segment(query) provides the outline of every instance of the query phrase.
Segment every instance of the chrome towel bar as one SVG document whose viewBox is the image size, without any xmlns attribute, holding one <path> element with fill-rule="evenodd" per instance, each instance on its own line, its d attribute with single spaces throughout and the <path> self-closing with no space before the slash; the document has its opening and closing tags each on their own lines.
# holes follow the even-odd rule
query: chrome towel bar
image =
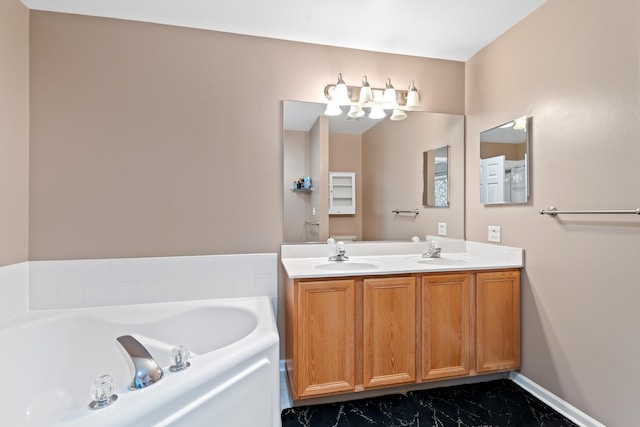
<svg viewBox="0 0 640 427">
<path fill-rule="evenodd" d="M 402 210 L 396 209 L 392 211 L 392 213 L 397 214 L 398 214 L 404 213 L 417 215 L 421 212 L 417 209 L 413 210 Z"/>
<path fill-rule="evenodd" d="M 549 215 L 554 217 L 559 214 L 631 214 L 640 215 L 640 209 L 616 210 L 559 210 L 554 207 L 550 207 L 546 209 L 542 209 L 538 212 L 542 215 Z"/>
</svg>

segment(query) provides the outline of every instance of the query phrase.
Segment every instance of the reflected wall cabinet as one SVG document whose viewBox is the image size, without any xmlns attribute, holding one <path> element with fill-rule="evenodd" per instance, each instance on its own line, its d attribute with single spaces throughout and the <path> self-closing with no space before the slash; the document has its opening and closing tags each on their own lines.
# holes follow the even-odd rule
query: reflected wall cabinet
<svg viewBox="0 0 640 427">
<path fill-rule="evenodd" d="M 355 172 L 329 172 L 329 214 L 334 215 L 351 215 L 355 214 L 356 203 L 355 184 Z"/>
</svg>

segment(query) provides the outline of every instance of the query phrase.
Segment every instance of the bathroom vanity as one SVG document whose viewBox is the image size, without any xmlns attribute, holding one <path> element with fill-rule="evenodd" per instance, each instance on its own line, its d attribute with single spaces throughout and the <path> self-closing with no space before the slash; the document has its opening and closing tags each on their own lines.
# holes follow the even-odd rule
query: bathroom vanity
<svg viewBox="0 0 640 427">
<path fill-rule="evenodd" d="M 315 254 L 308 244 L 297 249 L 283 244 L 282 261 L 286 271 L 286 361 L 293 398 L 301 399 L 339 393 L 346 393 L 517 369 L 520 365 L 520 269 L 522 265 L 522 249 L 460 241 L 443 242 L 442 258 L 423 258 L 419 255 L 426 249 L 425 243 L 363 243 L 346 245 L 348 261 L 336 262 Z M 312 245 L 318 250 L 331 250 L 325 245 Z"/>
</svg>

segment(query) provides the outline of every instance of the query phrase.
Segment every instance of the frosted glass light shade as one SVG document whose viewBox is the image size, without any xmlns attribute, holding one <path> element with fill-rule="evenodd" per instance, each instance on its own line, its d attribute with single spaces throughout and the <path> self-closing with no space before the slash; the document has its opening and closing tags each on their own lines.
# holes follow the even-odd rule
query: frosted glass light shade
<svg viewBox="0 0 640 427">
<path fill-rule="evenodd" d="M 339 105 L 335 102 L 329 102 L 324 112 L 325 116 L 338 116 L 342 114 L 342 110 Z"/>
<path fill-rule="evenodd" d="M 358 118 L 362 117 L 366 114 L 365 113 L 360 106 L 356 105 L 352 105 L 350 108 L 349 112 L 347 113 L 348 117 L 354 118 Z"/>
<path fill-rule="evenodd" d="M 411 109 L 417 107 L 419 104 L 419 94 L 417 90 L 414 85 L 414 82 L 412 81 L 409 87 L 408 94 L 407 93 L 406 107 L 407 109 Z"/>
<path fill-rule="evenodd" d="M 360 90 L 359 103 L 361 105 L 365 105 L 371 103 L 373 100 L 373 96 L 371 88 L 367 80 L 367 76 L 364 76 L 362 81 L 362 85 Z"/>
<path fill-rule="evenodd" d="M 403 120 L 407 118 L 407 115 L 405 111 L 398 109 L 394 109 L 392 114 L 390 118 L 390 120 L 394 121 L 398 121 Z"/>
<path fill-rule="evenodd" d="M 386 114 L 383 109 L 382 106 L 377 105 L 372 107 L 371 108 L 371 112 L 370 110 L 369 118 L 374 119 L 382 119 L 386 117 Z"/>
<path fill-rule="evenodd" d="M 524 130 L 526 131 L 527 120 L 526 116 L 522 116 L 524 117 L 517 118 L 514 122 L 513 130 Z"/>
<path fill-rule="evenodd" d="M 390 109 L 397 108 L 398 104 L 396 98 L 396 92 L 391 82 L 389 77 L 386 83 L 386 87 L 383 94 L 383 108 Z"/>
<path fill-rule="evenodd" d="M 338 76 L 338 81 L 335 87 L 333 101 L 340 105 L 350 105 L 350 100 L 347 86 L 343 79 L 341 73 Z"/>
</svg>

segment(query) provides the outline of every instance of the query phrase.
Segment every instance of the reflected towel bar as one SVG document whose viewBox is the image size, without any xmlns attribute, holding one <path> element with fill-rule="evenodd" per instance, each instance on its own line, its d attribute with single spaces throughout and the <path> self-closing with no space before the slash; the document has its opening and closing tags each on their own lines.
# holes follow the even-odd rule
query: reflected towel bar
<svg viewBox="0 0 640 427">
<path fill-rule="evenodd" d="M 392 213 L 397 214 L 398 214 L 404 213 L 417 215 L 421 212 L 417 209 L 413 210 L 402 210 L 396 209 L 392 211 Z"/>
<path fill-rule="evenodd" d="M 640 209 L 618 210 L 569 210 L 561 211 L 554 207 L 550 207 L 546 209 L 542 209 L 538 212 L 542 215 L 546 215 L 555 216 L 559 214 L 631 214 L 640 215 Z"/>
</svg>

